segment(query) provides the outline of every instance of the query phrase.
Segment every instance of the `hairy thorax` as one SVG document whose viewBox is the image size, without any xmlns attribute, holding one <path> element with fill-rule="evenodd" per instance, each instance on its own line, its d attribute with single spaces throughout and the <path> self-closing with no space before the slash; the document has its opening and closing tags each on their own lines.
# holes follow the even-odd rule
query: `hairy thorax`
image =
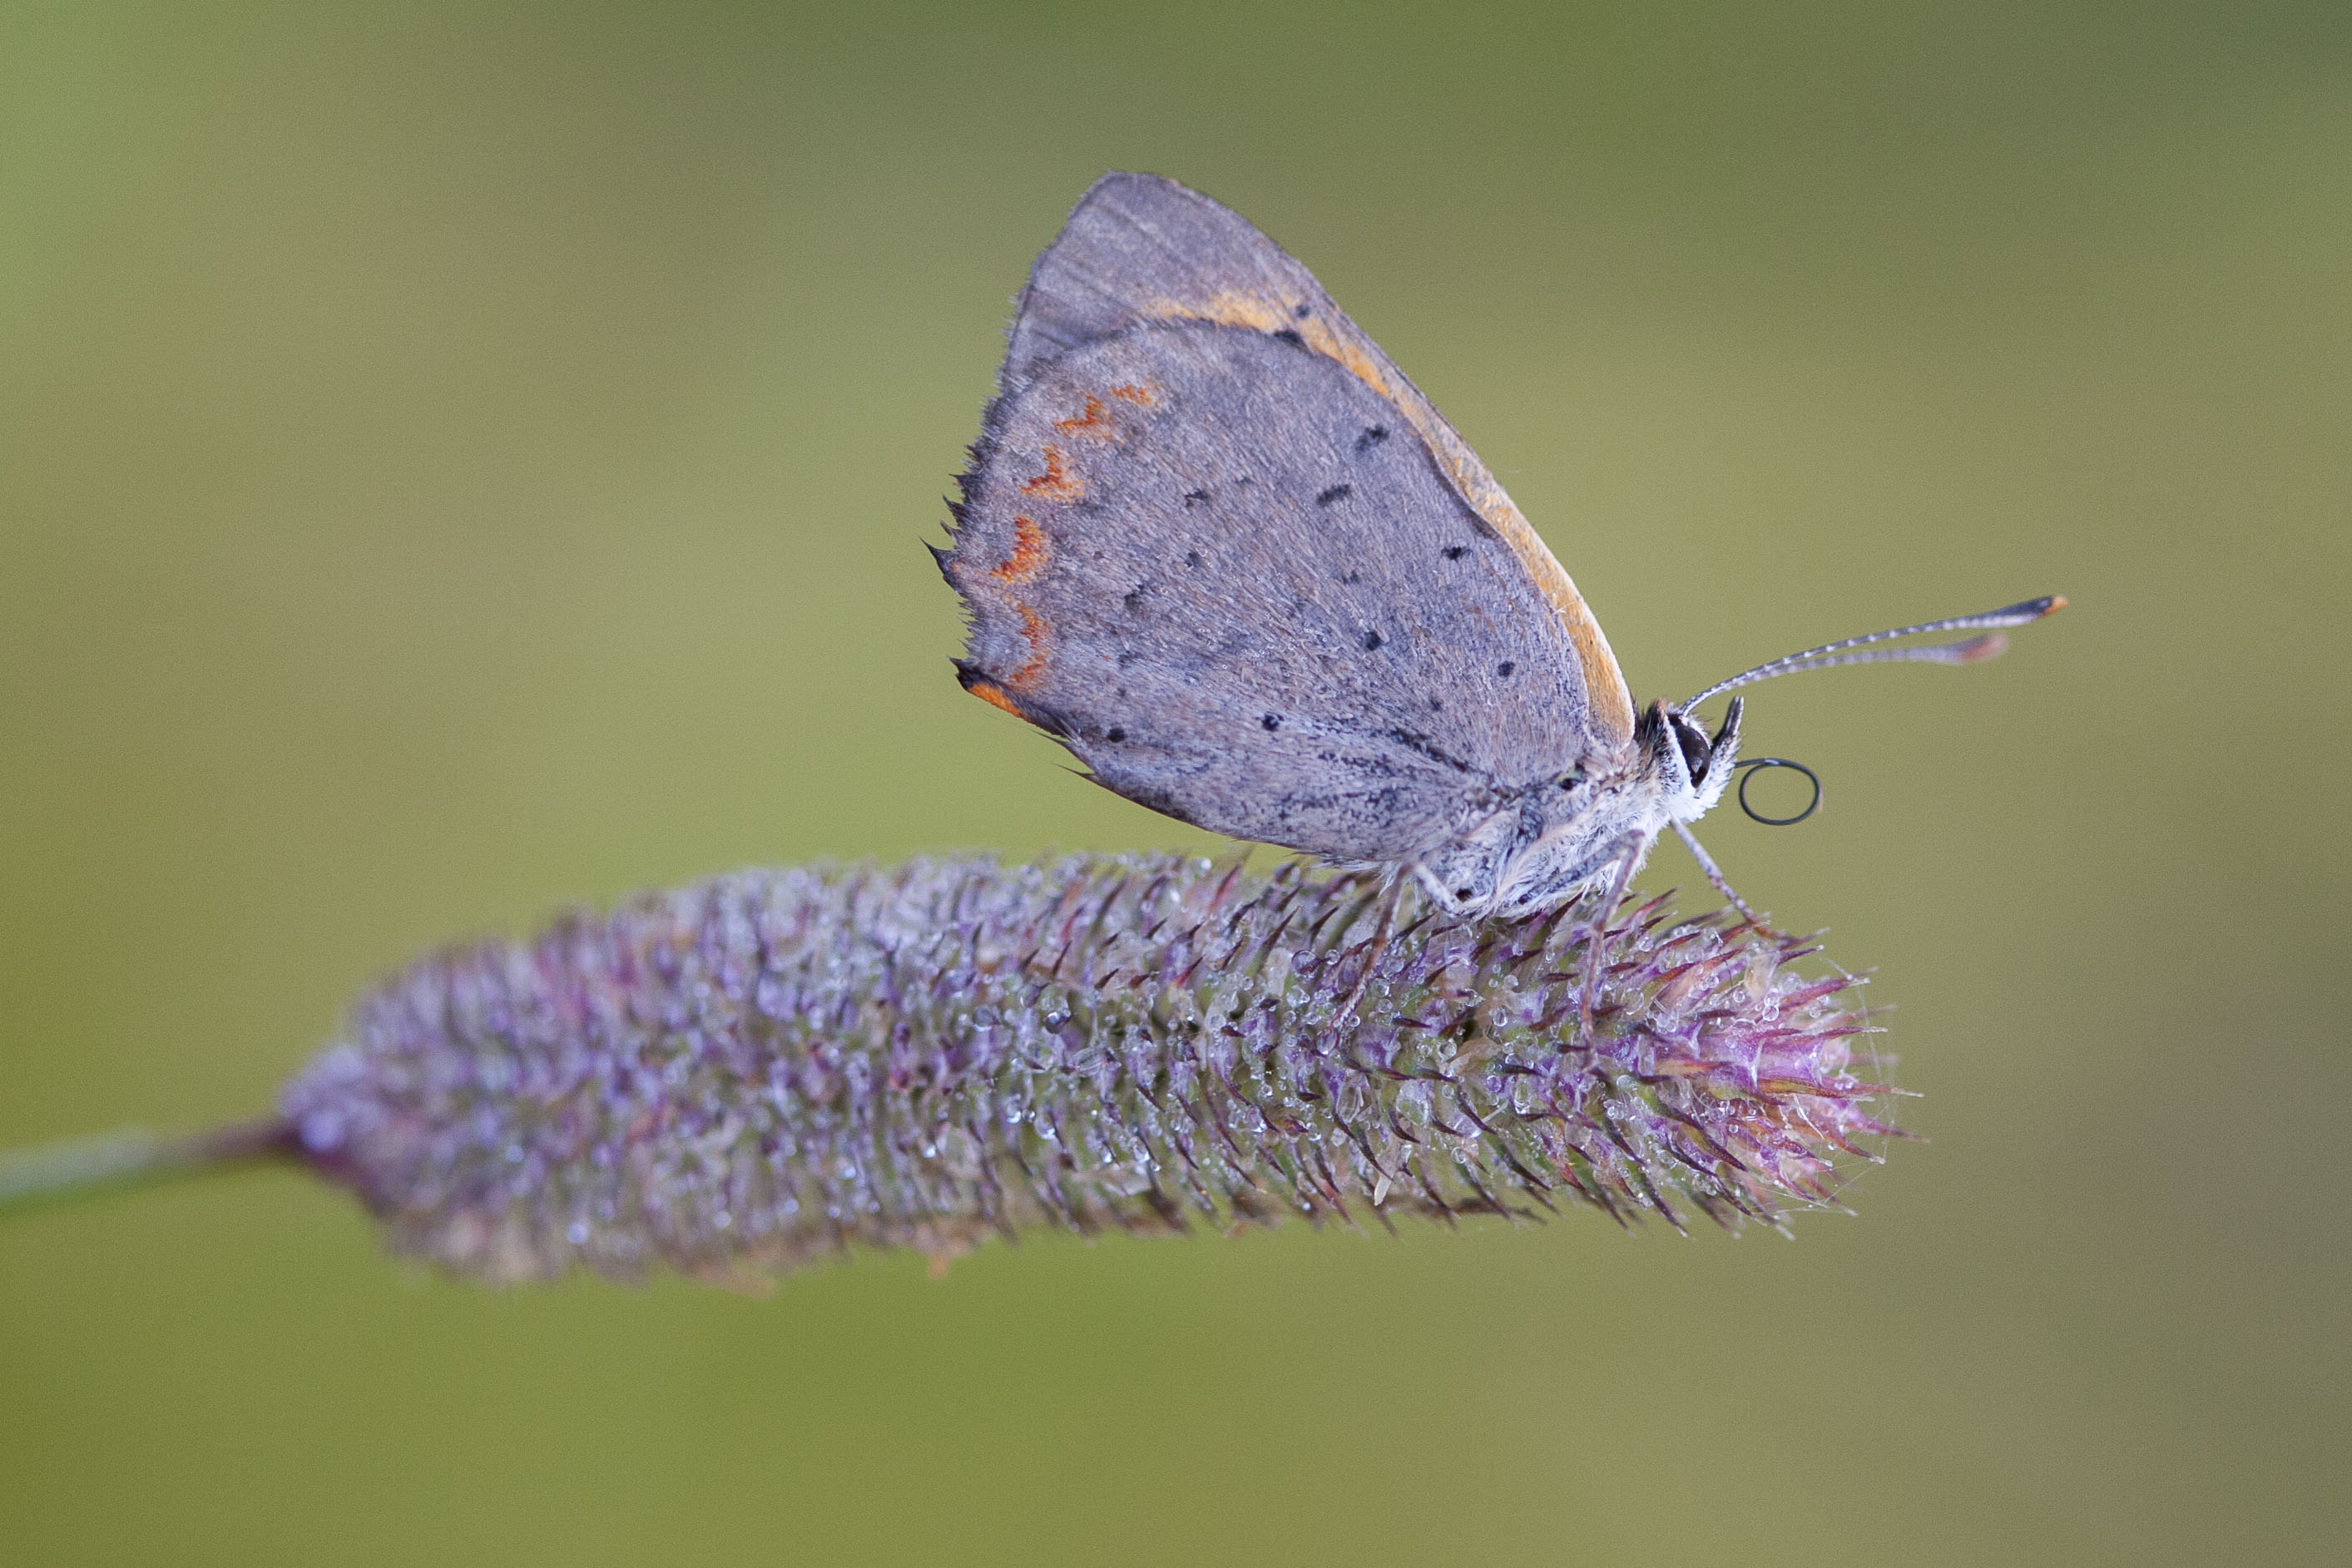
<svg viewBox="0 0 2352 1568">
<path fill-rule="evenodd" d="M 1637 870 L 1656 837 L 1670 825 L 1696 821 L 1719 801 L 1737 756 L 1737 713 L 1712 743 L 1678 714 L 1660 705 L 1653 707 L 1629 740 L 1557 775 L 1498 793 L 1495 810 L 1471 823 L 1458 838 L 1417 860 L 1412 868 L 1423 889 L 1444 909 L 1462 917 L 1517 916 L 1556 906 Z"/>
</svg>

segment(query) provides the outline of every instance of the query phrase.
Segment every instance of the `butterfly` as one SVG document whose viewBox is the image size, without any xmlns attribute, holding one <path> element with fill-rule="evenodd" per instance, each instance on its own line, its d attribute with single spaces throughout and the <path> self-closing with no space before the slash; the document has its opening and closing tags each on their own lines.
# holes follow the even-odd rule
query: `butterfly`
<svg viewBox="0 0 2352 1568">
<path fill-rule="evenodd" d="M 1884 660 L 1968 664 L 2001 651 L 2000 632 L 2063 606 L 2056 597 L 1832 643 L 1744 672 L 1684 702 L 1636 706 L 1602 630 L 1570 578 L 1466 443 L 1299 264 L 1235 213 L 1165 177 L 1113 172 L 1092 185 L 1031 273 L 952 516 L 950 548 L 933 553 L 969 615 L 962 686 L 1058 739 L 1106 789 L 1179 821 L 1416 883 L 1441 911 L 1461 918 L 1531 915 L 1606 887 L 1611 909 L 1664 830 L 1679 832 L 1716 886 L 1753 918 L 1687 828 L 1718 803 L 1741 762 L 1739 697 L 1710 735 L 1693 716 L 1700 703 L 1736 687 L 1801 670 Z M 1935 646 L 1876 647 L 1895 638 L 1960 630 L 1989 633 Z"/>
</svg>

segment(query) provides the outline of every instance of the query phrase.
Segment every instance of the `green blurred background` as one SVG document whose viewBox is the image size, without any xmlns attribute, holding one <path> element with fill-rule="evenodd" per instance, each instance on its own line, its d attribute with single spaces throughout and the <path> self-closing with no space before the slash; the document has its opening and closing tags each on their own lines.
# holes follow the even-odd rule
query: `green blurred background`
<svg viewBox="0 0 2352 1568">
<path fill-rule="evenodd" d="M 2347 923 L 2346 525 L 2352 454 L 2352 13 L 2337 4 L 1842 5 L 1293 7 L 0 5 L 0 1145 L 135 1123 L 188 1128 L 261 1109 L 364 984 L 432 944 L 750 862 L 1206 841 L 1070 778 L 1051 746 L 955 688 L 956 610 L 921 552 L 993 374 L 1007 298 L 1087 181 L 1112 166 L 1171 172 L 1233 204 L 1293 249 L 1466 433 L 1578 578 L 1645 699 L 1826 637 L 2059 590 L 2077 605 L 1985 669 L 1843 672 L 1757 693 L 1751 742 L 1824 771 L 1828 809 L 1780 833 L 1719 813 L 1709 844 L 1748 894 L 1877 973 L 1924 1134 L 1794 1238 L 1625 1234 L 1591 1215 L 1541 1228 L 992 1248 L 929 1283 L 919 1259 L 866 1256 L 755 1301 L 670 1281 L 483 1293 L 387 1262 L 354 1205 L 294 1174 L 257 1173 L 43 1213 L 0 1227 L 0 1556 L 13 1563 L 2342 1563 L 2352 1514 L 2342 948 Z M 1671 848 L 1644 880 L 1698 883 Z"/>
</svg>

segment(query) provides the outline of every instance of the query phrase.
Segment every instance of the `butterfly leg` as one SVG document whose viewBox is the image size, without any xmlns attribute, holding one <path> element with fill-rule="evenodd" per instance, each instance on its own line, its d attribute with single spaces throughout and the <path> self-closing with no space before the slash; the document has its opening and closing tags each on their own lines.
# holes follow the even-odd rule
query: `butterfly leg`
<svg viewBox="0 0 2352 1568">
<path fill-rule="evenodd" d="M 1764 921 L 1731 886 L 1723 873 L 1686 825 L 1678 821 L 1672 825 L 1679 838 L 1695 859 L 1712 886 L 1752 925 L 1762 927 Z"/>
<path fill-rule="evenodd" d="M 1607 893 L 1599 904 L 1588 931 L 1587 964 L 1579 1009 L 1582 1040 L 1589 1046 L 1593 1043 L 1593 1010 L 1597 998 L 1609 921 L 1624 898 L 1633 875 L 1642 861 L 1650 841 L 1649 834 L 1637 831 L 1627 835 Z"/>
</svg>

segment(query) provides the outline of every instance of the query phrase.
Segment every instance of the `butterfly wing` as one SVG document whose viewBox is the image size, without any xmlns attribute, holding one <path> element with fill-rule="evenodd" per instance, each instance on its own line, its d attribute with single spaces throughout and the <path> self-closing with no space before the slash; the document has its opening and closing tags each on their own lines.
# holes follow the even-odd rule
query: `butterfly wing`
<svg viewBox="0 0 2352 1568">
<path fill-rule="evenodd" d="M 1010 395 L 1058 354 L 1145 321 L 1202 320 L 1268 332 L 1295 332 L 1306 349 L 1339 364 L 1391 403 L 1420 438 L 1454 489 L 1506 542 L 1577 650 L 1595 727 L 1605 740 L 1621 745 L 1633 731 L 1633 703 L 1607 639 L 1568 574 L 1470 447 L 1420 391 L 1329 298 L 1307 269 L 1236 213 L 1171 179 L 1118 172 L 1100 178 L 1080 200 L 1055 242 L 1039 257 L 1018 303 L 999 390 Z"/>
<path fill-rule="evenodd" d="M 1466 447 L 1294 262 L 1231 213 L 1168 182 L 1117 175 L 1097 185 L 1032 277 L 943 566 L 972 617 L 965 685 L 1055 735 L 1115 791 L 1212 830 L 1353 862 L 1407 862 L 1452 841 L 1535 773 L 1573 767 L 1594 744 L 1614 744 L 1623 686 L 1602 643 L 1601 684 L 1558 596 L 1575 591 Z M 1528 566 L 1528 542 L 1558 582 Z"/>
</svg>

